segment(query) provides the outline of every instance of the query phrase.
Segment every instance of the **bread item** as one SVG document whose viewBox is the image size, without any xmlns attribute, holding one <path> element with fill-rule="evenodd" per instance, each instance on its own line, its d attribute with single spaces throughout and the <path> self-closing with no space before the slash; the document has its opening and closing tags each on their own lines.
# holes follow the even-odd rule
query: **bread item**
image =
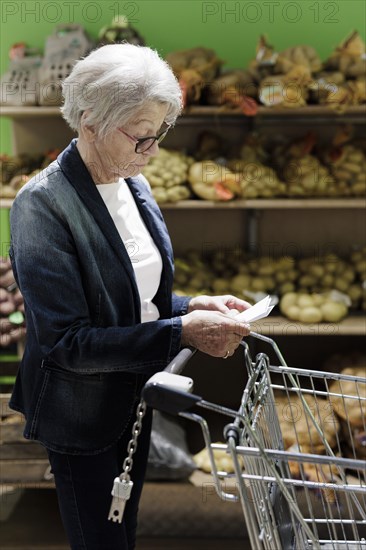
<svg viewBox="0 0 366 550">
<path fill-rule="evenodd" d="M 235 473 L 234 465 L 232 459 L 230 455 L 226 450 L 218 449 L 213 449 L 213 454 L 216 467 L 217 471 L 222 471 L 228 473 Z M 211 466 L 211 462 L 209 457 L 208 450 L 205 448 L 200 451 L 200 452 L 193 456 L 193 459 L 196 464 L 198 468 L 207 473 L 211 473 L 212 469 Z M 238 460 L 243 467 L 243 462 L 241 457 L 239 455 Z"/>
<path fill-rule="evenodd" d="M 230 107 L 239 108 L 246 116 L 254 116 L 257 112 L 257 102 L 252 98 L 257 96 L 257 88 L 249 71 L 239 69 L 230 71 L 222 75 L 217 77 L 213 82 L 208 85 L 206 92 L 206 100 L 209 105 L 224 105 Z"/>
<path fill-rule="evenodd" d="M 234 198 L 235 195 L 240 193 L 240 187 L 238 181 L 238 176 L 226 167 L 218 164 L 213 161 L 206 160 L 201 162 L 195 162 L 190 166 L 188 174 L 188 180 L 193 191 L 197 196 L 205 200 L 220 201 L 226 201 Z"/>
<path fill-rule="evenodd" d="M 275 71 L 281 73 L 287 73 L 294 67 L 299 66 L 306 67 L 311 72 L 316 72 L 320 70 L 322 65 L 321 61 L 316 51 L 312 46 L 306 45 L 297 45 L 299 46 L 290 47 L 280 52 L 279 52 L 275 67 Z"/>
<path fill-rule="evenodd" d="M 357 31 L 353 31 L 334 51 L 326 62 L 325 65 L 326 69 L 337 70 L 339 71 L 347 77 L 356 77 L 364 75 L 365 71 L 365 44 L 361 37 Z"/>
<path fill-rule="evenodd" d="M 214 50 L 203 47 L 197 47 L 188 49 L 171 52 L 166 56 L 166 60 L 169 64 L 178 79 L 182 89 L 184 105 L 196 103 L 200 100 L 203 89 L 207 82 L 212 82 L 218 75 L 223 61 L 218 58 Z"/>
<path fill-rule="evenodd" d="M 294 394 L 289 398 L 275 396 L 275 404 L 281 429 L 285 450 L 296 444 L 300 452 L 322 454 L 326 451 L 323 440 L 306 409 L 300 397 Z M 304 394 L 303 396 L 321 431 L 331 448 L 334 448 L 337 444 L 337 435 L 340 427 L 338 418 L 335 415 L 330 404 L 327 400 L 313 396 L 309 394 Z"/>
<path fill-rule="evenodd" d="M 364 378 L 364 382 L 359 382 L 352 380 L 335 380 L 329 387 L 329 392 L 337 395 L 330 395 L 330 400 L 337 416 L 346 421 L 353 427 L 361 429 L 365 429 L 366 419 L 366 364 L 358 366 L 345 368 L 341 372 L 342 375 L 347 375 L 360 377 Z"/>
</svg>

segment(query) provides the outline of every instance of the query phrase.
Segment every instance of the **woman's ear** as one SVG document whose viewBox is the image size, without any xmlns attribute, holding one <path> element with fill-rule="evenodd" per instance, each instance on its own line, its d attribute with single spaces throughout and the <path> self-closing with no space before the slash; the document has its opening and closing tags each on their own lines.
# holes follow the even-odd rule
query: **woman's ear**
<svg viewBox="0 0 366 550">
<path fill-rule="evenodd" d="M 84 139 L 88 142 L 92 142 L 96 140 L 96 135 L 95 126 L 88 124 L 88 118 L 90 113 L 91 112 L 87 110 L 82 113 L 82 115 L 80 121 L 80 129 Z"/>
</svg>

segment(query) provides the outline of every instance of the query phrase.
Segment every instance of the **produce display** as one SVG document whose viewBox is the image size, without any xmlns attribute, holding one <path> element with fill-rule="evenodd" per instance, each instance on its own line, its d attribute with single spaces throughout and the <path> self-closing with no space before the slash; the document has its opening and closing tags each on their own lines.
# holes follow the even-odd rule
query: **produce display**
<svg viewBox="0 0 366 550">
<path fill-rule="evenodd" d="M 279 179 L 274 169 L 259 162 L 241 159 L 235 159 L 228 162 L 228 166 L 240 177 L 239 182 L 240 190 L 238 196 L 243 199 L 268 198 L 272 198 L 278 196 L 284 196 L 287 194 L 286 189 L 286 184 Z"/>
<path fill-rule="evenodd" d="M 5 155 L 0 155 L 0 198 L 14 198 L 19 190 L 24 185 L 34 176 L 56 159 L 61 150 L 54 149 L 42 154 L 37 154 L 31 155 L 26 153 L 15 156 Z"/>
<path fill-rule="evenodd" d="M 356 276 L 361 283 L 361 306 L 364 311 L 366 311 L 366 246 L 361 250 L 356 251 L 351 254 L 351 261 L 356 273 Z"/>
<path fill-rule="evenodd" d="M 351 258 L 343 259 L 332 253 L 320 258 L 311 257 L 296 259 L 290 256 L 286 256 L 275 258 L 266 256 L 258 257 L 246 256 L 241 253 L 226 255 L 219 252 L 208 254 L 203 258 L 197 251 L 188 251 L 184 257 L 176 258 L 175 283 L 175 292 L 182 295 L 217 294 L 234 294 L 254 303 L 262 293 L 277 295 L 280 299 L 280 312 L 291 320 L 307 323 L 330 322 L 339 322 L 352 310 L 359 310 L 365 307 L 365 293 L 362 282 L 366 279 L 365 271 L 366 251 L 363 249 L 352 253 Z"/>
<path fill-rule="evenodd" d="M 228 106 L 239 108 L 244 115 L 251 116 L 257 114 L 258 107 L 257 103 L 253 98 L 257 96 L 257 87 L 253 82 L 252 75 L 247 71 L 239 69 L 228 71 L 218 77 L 206 88 L 205 93 L 206 100 L 209 105 Z"/>
<path fill-rule="evenodd" d="M 365 44 L 358 33 L 355 31 L 337 47 L 325 63 L 325 68 L 339 71 L 347 77 L 355 77 L 364 76 L 365 72 Z"/>
<path fill-rule="evenodd" d="M 112 20 L 110 25 L 107 25 L 101 28 L 98 34 L 98 46 L 102 46 L 108 44 L 112 44 L 125 41 L 132 44 L 144 46 L 145 44 L 145 40 L 137 30 L 129 23 L 128 18 L 124 15 L 116 15 Z"/>
<path fill-rule="evenodd" d="M 199 136 L 195 157 L 201 159 L 191 166 L 188 178 L 194 197 L 209 200 L 221 200 L 289 197 L 321 197 L 366 196 L 366 156 L 360 146 L 356 146 L 350 141 L 353 135 L 353 127 L 343 127 L 334 134 L 333 144 L 328 148 L 317 143 L 318 137 L 312 132 L 293 140 L 278 140 L 270 143 L 268 139 L 257 133 L 250 134 L 230 151 L 225 150 L 220 137 L 212 132 L 205 132 Z"/>
<path fill-rule="evenodd" d="M 323 159 L 336 183 L 337 193 L 343 196 L 365 196 L 366 192 L 366 157 L 363 151 L 359 148 L 351 144 L 346 144 L 342 146 L 330 148 L 324 155 Z"/>
<path fill-rule="evenodd" d="M 339 322 L 348 314 L 348 308 L 343 297 L 332 292 L 321 294 L 315 293 L 311 294 L 307 294 L 292 292 L 284 294 L 280 301 L 280 309 L 281 313 L 291 320 L 304 323 Z"/>
<path fill-rule="evenodd" d="M 213 49 L 201 47 L 196 47 L 183 50 L 175 51 L 170 53 L 166 56 L 166 60 L 173 70 L 178 79 L 182 89 L 183 95 L 183 101 L 185 105 L 198 102 L 201 97 L 203 88 L 207 82 L 211 82 L 218 75 L 223 62 L 216 54 Z"/>
<path fill-rule="evenodd" d="M 324 104 L 342 111 L 346 105 L 356 105 L 366 102 L 365 57 L 365 44 L 357 31 L 353 31 L 330 55 L 323 63 L 313 46 L 301 44 L 292 46 L 280 51 L 268 43 L 266 37 L 260 36 L 256 48 L 256 55 L 247 67 L 239 67 L 234 70 L 226 70 L 214 50 L 205 48 L 194 48 L 169 53 L 166 57 L 180 81 L 183 93 L 185 105 L 198 104 L 218 105 L 230 109 L 235 107 L 248 116 L 256 115 L 258 104 L 273 108 L 280 107 L 292 108 L 303 107 L 309 104 Z"/>
<path fill-rule="evenodd" d="M 295 160 L 291 160 L 284 166 L 284 178 L 287 183 L 287 194 L 290 196 L 334 196 L 338 194 L 335 180 L 331 175 L 326 167 L 322 165 L 318 159 L 312 155 L 309 154 Z"/>
<path fill-rule="evenodd" d="M 200 162 L 196 162 L 191 165 L 189 169 L 188 178 L 191 188 L 198 197 L 206 200 L 221 201 L 231 200 L 236 195 L 240 194 L 241 189 L 238 180 L 238 176 L 232 172 L 225 166 L 220 165 L 210 160 Z"/>
<path fill-rule="evenodd" d="M 229 288 L 231 293 L 236 294 L 243 294 L 249 301 L 257 292 L 276 293 L 282 294 L 290 291 L 294 289 L 294 282 L 297 278 L 298 272 L 295 268 L 295 263 L 293 258 L 289 257 L 282 257 L 274 259 L 267 257 L 261 257 L 259 258 L 249 258 L 248 261 L 239 266 L 239 273 L 233 276 L 229 281 Z M 213 287 L 218 283 L 214 282 Z"/>
<path fill-rule="evenodd" d="M 0 258 L 0 347 L 6 347 L 22 339 L 25 335 L 26 330 L 24 320 L 24 305 L 23 298 L 16 284 L 9 259 L 7 258 Z"/>
<path fill-rule="evenodd" d="M 275 395 L 274 400 L 284 444 L 284 449 L 291 452 L 313 454 L 327 454 L 324 443 L 310 418 L 300 397 L 292 394 L 287 397 Z M 328 400 L 310 395 L 302 394 L 305 401 L 321 430 L 328 445 L 338 455 L 340 423 L 335 412 L 331 407 Z M 339 474 L 337 467 L 330 463 L 324 464 L 288 460 L 288 465 L 292 477 L 296 479 L 304 479 L 318 483 L 335 483 Z M 320 498 L 326 502 L 331 503 L 336 502 L 336 496 L 334 490 L 322 489 Z"/>
<path fill-rule="evenodd" d="M 297 284 L 299 291 L 303 293 L 313 293 L 311 292 L 323 293 L 334 289 L 345 294 L 349 298 L 350 304 L 353 308 L 357 309 L 361 304 L 363 294 L 361 281 L 357 274 L 356 270 L 351 261 L 346 261 L 333 254 L 329 254 L 324 257 L 314 257 L 304 258 L 298 261 L 299 276 Z"/>
<path fill-rule="evenodd" d="M 193 159 L 179 152 L 166 150 L 160 147 L 159 155 L 152 158 L 150 162 L 143 170 L 143 174 L 148 180 L 151 187 L 152 193 L 158 203 L 175 202 L 189 198 L 191 194 L 187 183 L 188 171 Z"/>
<path fill-rule="evenodd" d="M 342 111 L 345 105 L 361 104 L 366 100 L 365 93 L 365 45 L 358 33 L 355 31 L 337 47 L 327 60 L 323 64 L 316 51 L 310 45 L 300 45 L 288 48 L 278 53 L 272 46 L 268 46 L 265 39 L 261 37 L 257 49 L 257 56 L 250 66 L 254 78 L 259 87 L 259 98 L 261 103 L 269 107 L 300 107 L 309 104 L 324 104 Z"/>
<path fill-rule="evenodd" d="M 365 384 L 358 384 L 352 381 L 334 381 L 329 387 L 329 392 L 352 396 L 355 398 L 348 397 L 342 398 L 338 396 L 331 396 L 330 399 L 333 407 L 340 421 L 341 431 L 345 438 L 344 456 L 354 458 L 366 459 L 366 432 L 365 428 L 366 408 L 366 391 Z M 364 378 L 366 371 L 366 354 L 359 351 L 355 351 L 346 355 L 336 354 L 328 358 L 324 365 L 324 369 L 339 372 L 344 375 L 358 376 Z M 347 433 L 352 432 L 354 448 L 351 447 Z"/>
<path fill-rule="evenodd" d="M 289 397 L 279 396 L 275 394 L 274 400 L 281 429 L 285 450 L 297 445 L 299 451 L 303 453 L 309 453 L 324 454 L 325 450 L 322 439 L 313 423 L 310 421 L 300 397 L 294 394 Z M 316 399 L 311 395 L 305 395 L 303 396 L 315 419 L 321 428 L 324 436 L 331 448 L 335 448 L 337 444 L 337 434 L 340 426 L 338 418 L 331 412 L 327 406 L 328 401 L 317 397 Z"/>
<path fill-rule="evenodd" d="M 206 130 L 200 133 L 190 152 L 161 148 L 158 156 L 152 158 L 142 173 L 149 179 L 157 203 L 175 202 L 189 198 L 216 201 L 285 197 L 309 198 L 314 197 L 364 197 L 366 193 L 366 142 L 355 136 L 354 126 L 344 124 L 336 129 L 330 144 L 323 145 L 315 131 L 293 139 L 279 135 L 271 136 L 258 132 L 248 133 L 244 140 L 230 146 L 217 132 Z M 21 187 L 35 174 L 57 158 L 60 150 L 56 149 L 41 154 L 0 155 L 0 198 L 13 198 Z"/>
</svg>

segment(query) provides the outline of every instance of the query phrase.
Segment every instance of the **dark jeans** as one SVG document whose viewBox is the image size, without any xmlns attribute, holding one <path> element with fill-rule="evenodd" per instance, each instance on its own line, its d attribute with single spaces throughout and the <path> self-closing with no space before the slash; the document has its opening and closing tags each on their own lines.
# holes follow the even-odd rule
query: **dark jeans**
<svg viewBox="0 0 366 550">
<path fill-rule="evenodd" d="M 134 483 L 131 497 L 127 502 L 122 523 L 115 523 L 107 519 L 112 499 L 111 493 L 114 478 L 121 474 L 123 462 L 127 454 L 127 446 L 131 436 L 132 426 L 136 419 L 135 411 L 128 426 L 120 440 L 107 451 L 93 456 L 67 455 L 48 450 L 49 459 L 54 476 L 62 521 L 72 550 L 133 550 L 135 546 L 138 507 L 147 463 L 151 425 L 151 410 L 148 409 L 143 420 L 143 427 L 138 440 L 137 449 L 133 457 L 133 467 L 131 473 L 131 478 Z"/>
</svg>

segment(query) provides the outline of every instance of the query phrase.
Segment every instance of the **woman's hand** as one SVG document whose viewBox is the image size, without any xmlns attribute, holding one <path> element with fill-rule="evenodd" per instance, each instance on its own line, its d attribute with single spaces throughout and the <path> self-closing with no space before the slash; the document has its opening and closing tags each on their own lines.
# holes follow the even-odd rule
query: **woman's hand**
<svg viewBox="0 0 366 550">
<path fill-rule="evenodd" d="M 240 344 L 243 337 L 249 335 L 250 329 L 249 325 L 239 321 L 227 314 L 217 311 L 206 311 L 199 309 L 185 315 L 181 317 L 182 321 L 182 333 L 181 346 L 192 346 L 209 355 L 216 357 L 221 357 L 226 358 L 232 355 Z M 225 308 L 230 311 L 228 307 Z"/>
<path fill-rule="evenodd" d="M 232 310 L 237 310 L 237 312 L 242 312 L 251 307 L 251 304 L 232 295 L 214 296 L 202 295 L 200 296 L 194 297 L 190 300 L 188 308 L 188 313 L 199 310 L 219 311 L 219 312 L 228 314 Z"/>
</svg>

